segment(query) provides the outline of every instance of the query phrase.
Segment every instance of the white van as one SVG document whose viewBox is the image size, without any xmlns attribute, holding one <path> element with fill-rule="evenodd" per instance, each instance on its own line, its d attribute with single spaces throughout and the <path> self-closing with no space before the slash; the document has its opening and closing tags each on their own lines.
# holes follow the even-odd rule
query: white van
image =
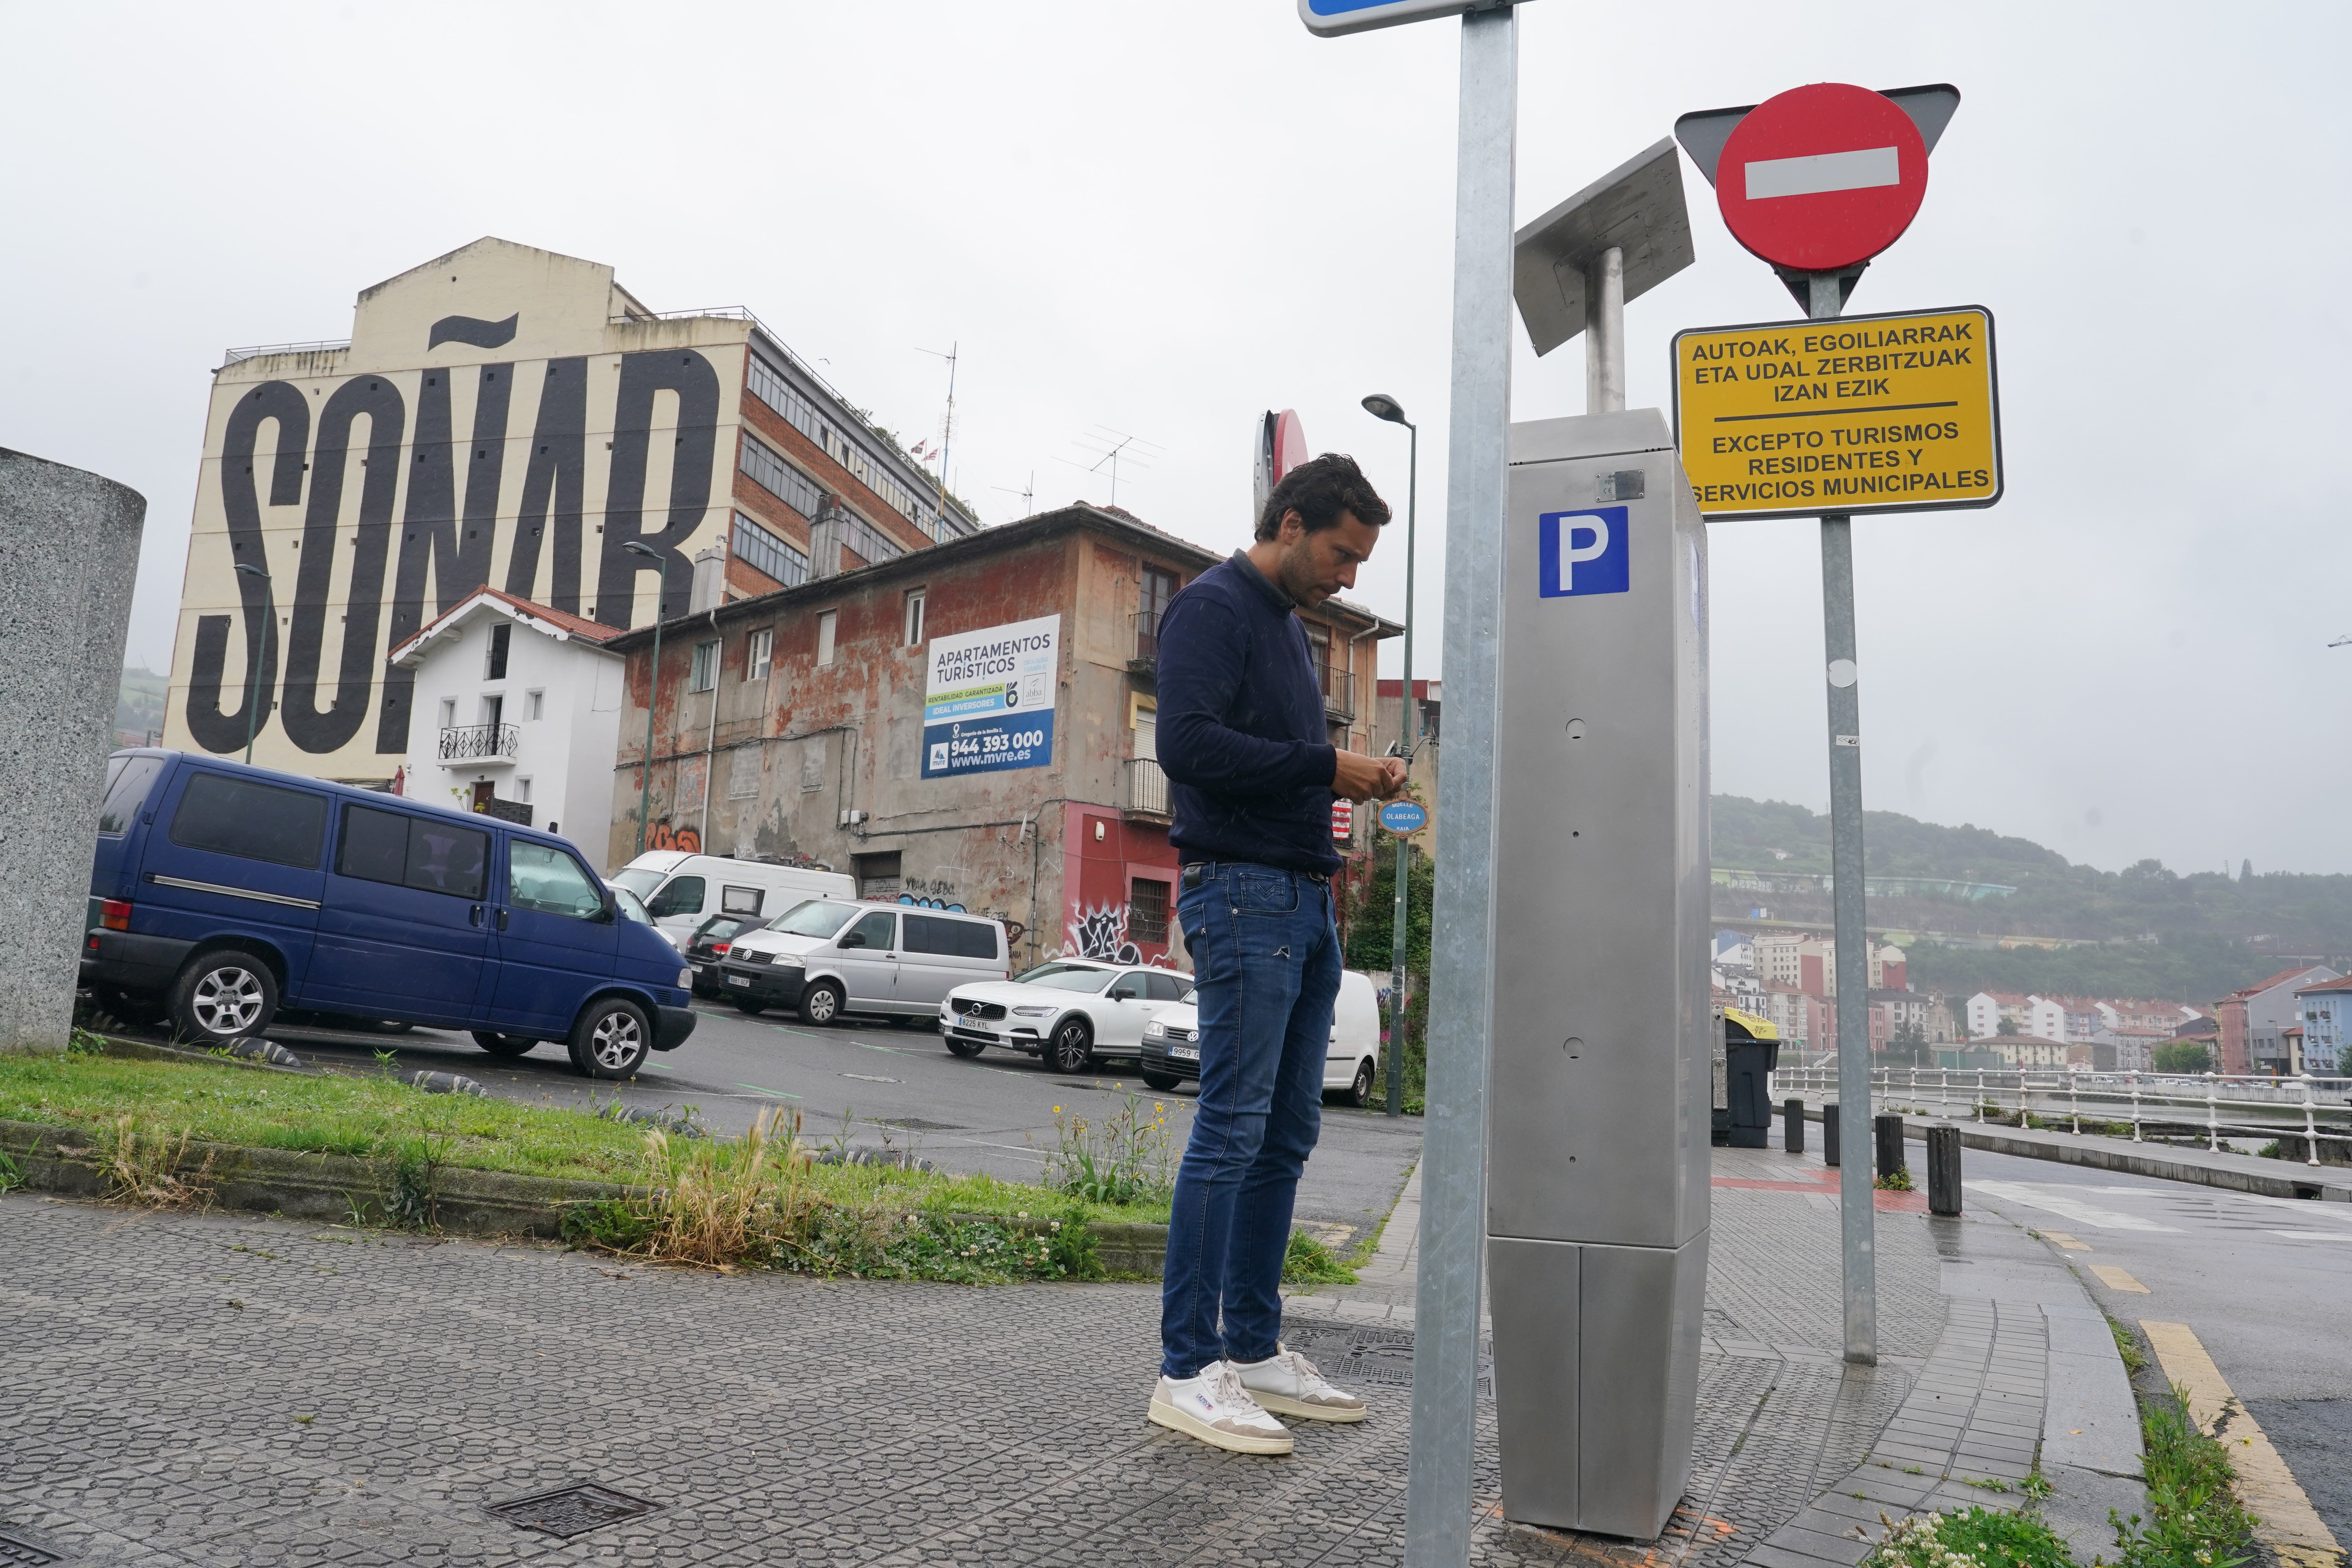
<svg viewBox="0 0 2352 1568">
<path fill-rule="evenodd" d="M 810 898 L 856 899 L 854 879 L 843 874 L 794 866 L 673 850 L 642 853 L 609 879 L 641 897 L 657 926 L 673 932 L 682 943 L 710 916 L 723 914 L 771 920 Z"/>
<path fill-rule="evenodd" d="M 1345 1103 L 1359 1107 L 1368 1105 L 1381 1054 L 1381 1017 L 1374 977 L 1359 972 L 1343 972 L 1336 1002 L 1323 1082 L 1327 1097 L 1336 1094 Z M 1198 1019 L 1196 1006 L 1190 1000 L 1158 1011 L 1143 1027 L 1141 1076 L 1149 1087 L 1166 1090 L 1199 1076 Z"/>
<path fill-rule="evenodd" d="M 1005 979 L 1010 959 L 1003 924 L 992 917 L 914 906 L 819 899 L 799 904 L 761 929 L 735 936 L 718 973 L 719 990 L 749 1015 L 771 1006 L 796 1009 L 805 1023 L 824 1026 L 853 1012 L 936 1021 L 950 991 L 971 982 Z"/>
</svg>

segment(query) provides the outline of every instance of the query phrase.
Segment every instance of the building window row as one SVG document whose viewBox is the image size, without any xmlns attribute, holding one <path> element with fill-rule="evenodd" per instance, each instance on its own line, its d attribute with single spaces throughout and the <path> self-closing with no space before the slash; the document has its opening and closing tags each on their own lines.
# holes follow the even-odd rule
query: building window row
<svg viewBox="0 0 2352 1568">
<path fill-rule="evenodd" d="M 749 357 L 748 383 L 754 395 L 794 426 L 875 493 L 937 542 L 974 531 L 971 526 L 943 514 L 934 500 L 915 491 L 897 479 L 887 465 L 822 415 L 755 351 Z"/>
<path fill-rule="evenodd" d="M 740 510 L 734 513 L 731 548 L 735 556 L 788 588 L 806 582 L 810 561 L 804 552 Z"/>
<path fill-rule="evenodd" d="M 781 455 L 747 431 L 743 435 L 740 465 L 740 470 L 807 519 L 815 520 L 821 509 L 824 494 L 809 478 L 785 460 Z"/>
</svg>

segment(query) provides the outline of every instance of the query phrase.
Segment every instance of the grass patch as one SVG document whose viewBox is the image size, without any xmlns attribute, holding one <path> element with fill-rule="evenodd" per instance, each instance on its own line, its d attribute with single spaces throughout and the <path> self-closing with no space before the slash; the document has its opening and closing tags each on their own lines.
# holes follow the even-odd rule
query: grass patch
<svg viewBox="0 0 2352 1568">
<path fill-rule="evenodd" d="M 2064 1541 L 2035 1514 L 1972 1507 L 1949 1513 L 1919 1515 L 1894 1527 L 1865 1561 L 1873 1568 L 2073 1568 Z"/>
<path fill-rule="evenodd" d="M 2235 1473 L 2223 1443 L 2200 1430 L 2188 1411 L 2185 1391 L 2174 1385 L 2158 1395 L 2140 1399 L 2150 1520 L 2115 1520 L 2124 1568 L 2231 1568 L 2255 1556 L 2251 1536 L 2256 1521 L 2242 1505 L 2234 1490 Z"/>
<path fill-rule="evenodd" d="M 1900 1166 L 1892 1175 L 1877 1177 L 1873 1185 L 1878 1190 L 1900 1192 L 1910 1192 L 1915 1190 L 1913 1182 L 1906 1166 Z"/>
<path fill-rule="evenodd" d="M 118 1197 L 148 1204 L 194 1202 L 204 1173 L 187 1168 L 188 1144 L 205 1142 L 378 1159 L 392 1164 L 386 1211 L 402 1225 L 430 1226 L 438 1176 L 454 1168 L 628 1184 L 677 1194 L 687 1178 L 719 1184 L 747 1159 L 742 1142 L 672 1137 L 677 1122 L 653 1129 L 588 1113 L 466 1095 L 433 1095 L 386 1077 L 289 1074 L 226 1065 L 166 1062 L 77 1053 L 59 1055 L 0 1055 L 0 1120 L 47 1124 L 73 1133 L 100 1157 Z M 790 1139 L 799 1193 L 843 1215 L 916 1215 L 927 1236 L 936 1233 L 942 1278 L 974 1274 L 978 1265 L 948 1264 L 945 1254 L 978 1260 L 997 1244 L 992 1237 L 949 1235 L 949 1215 L 1000 1215 L 1019 1230 L 1023 1215 L 1052 1220 L 1165 1223 L 1166 1198 L 1146 1191 L 1127 1201 L 1104 1201 L 980 1175 L 957 1176 L 884 1165 L 814 1164 L 795 1127 Z M 868 1246 L 831 1231 L 810 1244 L 830 1268 L 862 1272 L 876 1264 Z M 642 1243 L 644 1217 L 604 1216 L 617 1251 Z M 709 1222 L 698 1222 L 705 1237 L 662 1256 L 719 1258 L 727 1248 L 708 1239 Z M 16 1180 L 11 1163 L 0 1182 Z"/>
<path fill-rule="evenodd" d="M 1286 1284 L 1357 1283 L 1357 1274 L 1328 1246 L 1307 1233 L 1295 1230 L 1291 1235 L 1285 1260 L 1283 1282 Z"/>
<path fill-rule="evenodd" d="M 433 1096 L 386 1078 L 263 1072 L 254 1068 L 75 1055 L 0 1055 L 0 1118 L 82 1130 L 96 1141 L 127 1114 L 194 1141 L 367 1158 L 399 1158 L 417 1144 L 423 1116 L 440 1132 L 433 1162 L 446 1166 L 590 1180 L 624 1181 L 635 1167 L 642 1143 L 640 1131 L 579 1113 L 472 1096 Z"/>
</svg>

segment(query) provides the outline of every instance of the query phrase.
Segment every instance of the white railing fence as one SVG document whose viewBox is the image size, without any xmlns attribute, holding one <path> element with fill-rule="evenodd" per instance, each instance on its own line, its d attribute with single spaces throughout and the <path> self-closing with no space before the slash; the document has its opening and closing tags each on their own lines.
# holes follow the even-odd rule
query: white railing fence
<svg viewBox="0 0 2352 1568">
<path fill-rule="evenodd" d="M 2352 1147 L 2352 1079 L 2254 1075 L 2067 1072 L 1969 1068 L 1880 1068 L 1871 1071 L 1871 1112 L 1895 1111 L 1982 1122 L 1992 1117 L 2031 1117 L 2056 1130 L 2121 1136 L 2126 1123 L 2133 1142 L 2186 1134 L 2202 1138 L 2209 1149 L 2219 1152 L 2225 1137 L 2300 1137 L 2307 1165 L 2320 1165 L 2322 1142 Z M 1773 1074 L 1771 1099 L 1833 1097 L 1839 1089 L 1834 1063 L 1811 1068 L 1785 1068 Z"/>
</svg>

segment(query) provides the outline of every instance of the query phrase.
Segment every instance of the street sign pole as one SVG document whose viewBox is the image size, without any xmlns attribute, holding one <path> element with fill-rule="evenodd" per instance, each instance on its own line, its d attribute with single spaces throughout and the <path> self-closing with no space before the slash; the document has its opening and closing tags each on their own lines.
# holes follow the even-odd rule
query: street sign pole
<svg viewBox="0 0 2352 1568">
<path fill-rule="evenodd" d="M 1457 1568 L 1468 1563 L 1472 1521 L 1493 984 L 1498 681 L 1507 469 L 1517 40 L 1515 12 L 1509 6 L 1465 14 L 1462 24 L 1444 660 L 1449 696 L 1435 889 L 1404 1563 L 1411 1568 Z"/>
<path fill-rule="evenodd" d="M 1826 513 L 1820 518 L 1829 725 L 1839 1096 L 1842 1112 L 1839 1131 L 1842 1266 L 1845 1361 L 1869 1366 L 1876 1363 L 1874 1184 L 1874 1163 L 1871 1143 L 1868 971 L 1859 711 L 1850 517 Z M 1843 301 L 1839 272 L 1811 273 L 1809 318 L 1819 321 L 1838 317 Z"/>
</svg>

